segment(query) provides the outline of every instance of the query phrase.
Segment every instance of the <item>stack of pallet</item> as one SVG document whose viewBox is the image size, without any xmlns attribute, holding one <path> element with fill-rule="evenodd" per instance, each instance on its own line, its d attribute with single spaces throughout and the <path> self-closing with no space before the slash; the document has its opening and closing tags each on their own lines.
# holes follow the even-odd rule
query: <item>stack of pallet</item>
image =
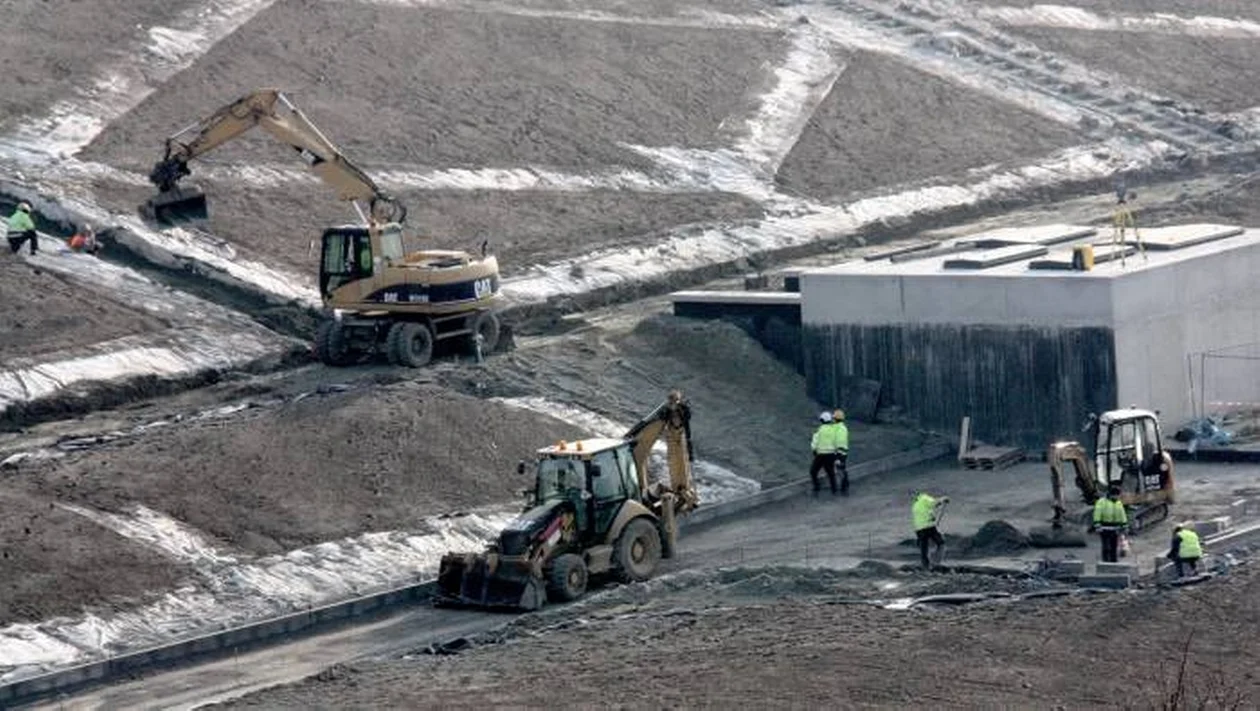
<svg viewBox="0 0 1260 711">
<path fill-rule="evenodd" d="M 984 445 L 972 448 L 961 454 L 960 461 L 965 467 L 971 469 L 1002 469 L 1023 461 L 1024 453 L 1022 449 L 1014 447 L 1004 447 Z"/>
</svg>

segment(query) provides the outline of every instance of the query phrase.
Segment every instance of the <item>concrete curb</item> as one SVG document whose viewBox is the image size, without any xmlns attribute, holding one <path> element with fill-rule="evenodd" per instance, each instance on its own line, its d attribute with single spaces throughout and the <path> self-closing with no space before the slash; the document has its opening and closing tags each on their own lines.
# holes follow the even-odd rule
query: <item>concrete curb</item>
<svg viewBox="0 0 1260 711">
<path fill-rule="evenodd" d="M 680 521 L 680 528 L 684 530 L 735 515 L 744 511 L 802 495 L 809 491 L 811 482 L 807 477 L 799 480 L 767 489 L 750 496 L 706 507 L 702 506 Z M 898 453 L 873 461 L 860 463 L 849 467 L 849 477 L 852 482 L 936 459 L 954 451 L 948 443 L 941 441 Z"/>
<path fill-rule="evenodd" d="M 431 596 L 437 587 L 434 580 L 379 592 L 148 649 L 99 660 L 21 680 L 0 687 L 0 709 L 99 684 L 143 669 L 174 665 L 197 658 L 259 645 L 284 637 L 348 621 L 359 616 L 421 601 Z M 689 527 L 702 523 L 716 521 L 750 509 L 802 494 L 808 489 L 809 479 L 773 488 L 748 497 L 698 509 L 683 521 Z M 850 480 L 866 478 L 940 457 L 951 450 L 947 444 L 939 442 L 850 467 Z"/>
</svg>

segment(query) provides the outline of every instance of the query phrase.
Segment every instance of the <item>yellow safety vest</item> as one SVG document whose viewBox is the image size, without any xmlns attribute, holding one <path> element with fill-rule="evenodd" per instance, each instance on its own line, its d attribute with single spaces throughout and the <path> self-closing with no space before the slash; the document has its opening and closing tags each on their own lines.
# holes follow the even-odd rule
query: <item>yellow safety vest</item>
<svg viewBox="0 0 1260 711">
<path fill-rule="evenodd" d="M 912 505 L 912 515 L 914 530 L 918 531 L 933 527 L 936 523 L 935 518 L 935 509 L 937 500 L 929 494 L 921 493 L 915 499 Z"/>
<path fill-rule="evenodd" d="M 1179 540 L 1178 555 L 1182 558 L 1198 558 L 1202 557 L 1202 550 L 1200 540 L 1197 532 L 1191 529 L 1183 529 L 1177 533 Z"/>
<path fill-rule="evenodd" d="M 847 425 L 842 422 L 837 422 L 832 424 L 832 444 L 833 450 L 847 452 L 849 445 L 849 435 Z"/>
<path fill-rule="evenodd" d="M 1118 526 L 1127 524 L 1127 515 L 1124 504 L 1118 500 L 1114 501 L 1108 498 L 1101 498 L 1095 503 L 1093 515 L 1094 525 Z"/>
</svg>

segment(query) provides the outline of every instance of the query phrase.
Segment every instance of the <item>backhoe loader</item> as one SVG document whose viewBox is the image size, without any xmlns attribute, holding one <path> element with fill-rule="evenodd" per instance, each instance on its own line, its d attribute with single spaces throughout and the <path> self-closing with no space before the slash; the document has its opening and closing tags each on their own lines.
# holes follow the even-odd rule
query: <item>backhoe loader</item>
<svg viewBox="0 0 1260 711">
<path fill-rule="evenodd" d="M 482 553 L 448 553 L 440 561 L 437 604 L 534 610 L 549 602 L 569 601 L 582 596 L 592 577 L 610 574 L 623 581 L 641 581 L 652 577 L 661 559 L 674 557 L 677 538 L 677 516 L 686 515 L 700 503 L 691 476 L 690 408 L 679 391 L 670 392 L 667 399 L 619 439 L 600 438 L 558 443 L 538 450 L 534 488 L 527 492 L 528 506 Z M 651 483 L 647 469 L 650 450 L 662 436 L 666 444 L 669 473 L 668 482 Z M 517 472 L 523 475 L 527 467 L 522 461 Z"/>
<path fill-rule="evenodd" d="M 191 174 L 188 163 L 258 126 L 293 149 L 315 174 L 336 191 L 338 199 L 352 203 L 359 223 L 326 228 L 322 233 L 319 290 L 328 318 L 319 326 L 313 347 L 320 360 L 329 365 L 349 365 L 369 353 L 383 352 L 391 362 L 416 368 L 429 363 L 437 340 L 465 337 L 480 353 L 495 350 L 501 327 L 492 307 L 498 302 L 499 265 L 483 244 L 481 256 L 450 250 L 405 251 L 401 224 L 406 218 L 406 207 L 377 187 L 374 180 L 342 154 L 286 95 L 275 89 L 258 89 L 167 138 L 163 157 L 148 176 L 160 193 L 139 208 L 144 217 L 163 226 L 208 217 L 206 194 L 194 185 L 180 185 L 180 181 Z"/>
<path fill-rule="evenodd" d="M 1065 464 L 1070 462 L 1074 468 L 1075 482 L 1085 504 L 1092 505 L 1114 485 L 1120 488 L 1122 501 L 1129 510 L 1130 530 L 1135 533 L 1168 517 L 1170 505 L 1175 501 L 1174 465 L 1171 455 L 1162 448 L 1162 438 L 1157 414 L 1147 410 L 1128 408 L 1089 416 L 1083 429 L 1089 431 L 1093 445 L 1092 456 L 1084 445 L 1075 441 L 1059 441 L 1050 445 L 1047 457 L 1051 471 L 1054 506 L 1053 530 L 1061 530 L 1069 519 L 1065 477 Z"/>
</svg>

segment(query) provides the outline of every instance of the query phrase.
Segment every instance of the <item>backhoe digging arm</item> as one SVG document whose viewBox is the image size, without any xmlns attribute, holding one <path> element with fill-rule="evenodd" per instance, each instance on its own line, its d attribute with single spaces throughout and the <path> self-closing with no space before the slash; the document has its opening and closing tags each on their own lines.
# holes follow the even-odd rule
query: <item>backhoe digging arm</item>
<svg viewBox="0 0 1260 711">
<path fill-rule="evenodd" d="M 650 491 L 647 472 L 648 457 L 655 443 L 663 437 L 666 444 L 669 475 L 668 493 L 672 493 L 675 499 L 675 512 L 681 514 L 691 511 L 699 502 L 692 475 L 691 466 L 694 456 L 691 440 L 690 423 L 691 409 L 678 390 L 671 391 L 666 401 L 630 429 L 624 438 L 633 441 L 633 453 L 642 491 Z"/>
<path fill-rule="evenodd" d="M 273 137 L 294 149 L 317 176 L 337 192 L 338 199 L 353 202 L 363 222 L 403 222 L 406 214 L 405 207 L 381 190 L 374 180 L 342 154 L 286 95 L 275 89 L 259 89 L 219 109 L 209 116 L 181 130 L 166 140 L 164 158 L 153 167 L 149 180 L 156 185 L 162 194 L 179 193 L 178 182 L 190 173 L 188 163 L 259 126 Z"/>
</svg>

